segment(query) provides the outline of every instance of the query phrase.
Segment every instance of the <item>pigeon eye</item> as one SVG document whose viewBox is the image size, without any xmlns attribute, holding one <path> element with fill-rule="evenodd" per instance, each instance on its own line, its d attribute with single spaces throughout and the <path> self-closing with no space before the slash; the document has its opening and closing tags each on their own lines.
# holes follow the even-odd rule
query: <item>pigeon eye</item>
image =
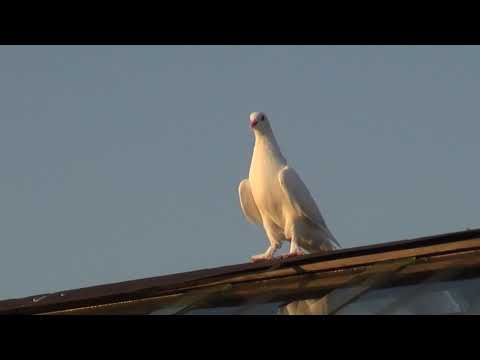
<svg viewBox="0 0 480 360">
<path fill-rule="evenodd" d="M 260 117 L 260 121 L 264 121 L 264 117 L 262 114 Z"/>
</svg>

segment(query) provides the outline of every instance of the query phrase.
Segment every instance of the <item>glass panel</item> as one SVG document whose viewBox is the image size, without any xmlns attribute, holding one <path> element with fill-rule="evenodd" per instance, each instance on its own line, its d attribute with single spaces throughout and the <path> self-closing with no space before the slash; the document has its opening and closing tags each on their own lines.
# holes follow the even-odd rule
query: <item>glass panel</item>
<svg viewBox="0 0 480 360">
<path fill-rule="evenodd" d="M 246 309 L 245 306 L 227 307 L 221 307 L 201 309 L 197 309 L 189 311 L 186 315 L 275 315 L 278 311 L 280 303 L 267 303 L 263 304 L 257 304 L 249 306 Z"/>
<path fill-rule="evenodd" d="M 361 312 L 368 314 L 401 314 L 405 315 L 410 314 L 424 315 L 431 314 L 455 314 L 469 312 L 475 312 L 479 310 L 480 301 L 480 278 L 473 278 L 475 279 L 445 281 L 434 283 L 395 287 L 389 289 L 373 290 L 358 301 L 350 304 L 343 309 L 339 314 L 356 314 Z M 404 298 L 407 300 L 399 303 L 398 298 Z M 395 302 L 397 306 L 390 306 Z M 389 307 L 389 311 L 384 310 Z"/>
<path fill-rule="evenodd" d="M 280 308 L 278 313 L 284 315 L 332 315 L 337 313 L 373 288 L 378 287 L 389 283 L 391 278 L 400 270 L 415 262 L 415 258 L 408 258 L 395 261 L 382 262 L 371 266 L 351 279 L 348 286 L 341 288 L 335 289 L 323 297 L 313 298 L 305 300 L 294 301 L 285 305 Z"/>
<path fill-rule="evenodd" d="M 468 279 L 432 282 L 405 286 L 401 286 L 382 289 L 372 289 L 367 293 L 347 304 L 336 312 L 337 315 L 373 315 L 377 314 L 408 315 L 449 314 L 476 313 L 480 314 L 480 277 Z M 322 298 L 295 301 L 279 309 L 279 314 L 298 315 L 323 315 L 331 313 L 331 305 L 342 301 L 351 294 L 351 289 L 346 288 L 337 290 Z"/>
<path fill-rule="evenodd" d="M 209 301 L 213 297 L 222 295 L 222 293 L 232 288 L 231 284 L 226 284 L 224 285 L 216 286 L 195 292 L 190 294 L 190 293 L 183 295 L 177 300 L 173 304 L 169 304 L 158 309 L 150 313 L 150 315 L 180 315 L 188 313 L 191 310 L 200 305 Z"/>
<path fill-rule="evenodd" d="M 445 260 L 450 265 L 446 268 L 439 266 L 424 259 L 417 263 L 412 258 L 374 264 L 363 269 L 354 268 L 338 274 L 310 274 L 276 279 L 264 284 L 271 287 L 271 291 L 258 291 L 255 286 L 264 286 L 262 282 L 258 283 L 244 284 L 242 288 L 226 285 L 183 296 L 153 314 L 177 314 L 200 315 L 206 314 L 259 315 L 319 315 L 336 314 L 340 315 L 397 314 L 447 314 L 480 313 L 480 277 L 478 265 L 468 262 L 479 258 L 477 254 Z M 415 271 L 414 263 L 423 269 L 421 274 Z M 237 288 L 237 297 L 231 297 Z"/>
</svg>

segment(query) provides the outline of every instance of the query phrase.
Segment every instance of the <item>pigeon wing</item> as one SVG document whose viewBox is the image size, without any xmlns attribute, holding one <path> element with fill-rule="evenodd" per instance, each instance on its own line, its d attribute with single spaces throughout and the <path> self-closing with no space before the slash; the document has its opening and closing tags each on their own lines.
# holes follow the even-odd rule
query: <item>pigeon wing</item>
<svg viewBox="0 0 480 360">
<path fill-rule="evenodd" d="M 240 204 L 244 215 L 249 222 L 259 224 L 257 225 L 262 225 L 262 219 L 253 197 L 248 179 L 245 179 L 240 182 L 238 190 L 239 194 Z"/>
<path fill-rule="evenodd" d="M 299 176 L 294 169 L 287 166 L 285 166 L 279 173 L 278 177 L 280 185 L 289 202 L 290 202 L 293 208 L 297 210 L 299 214 L 307 218 L 315 225 L 323 230 L 330 235 L 332 241 L 334 241 L 339 247 L 339 244 L 329 230 L 316 204 L 309 191 Z"/>
</svg>

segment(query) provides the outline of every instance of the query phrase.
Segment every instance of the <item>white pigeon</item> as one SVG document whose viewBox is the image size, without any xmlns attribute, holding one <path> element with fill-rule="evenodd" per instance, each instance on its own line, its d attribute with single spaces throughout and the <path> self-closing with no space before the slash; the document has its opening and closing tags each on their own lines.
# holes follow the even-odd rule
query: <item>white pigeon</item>
<svg viewBox="0 0 480 360">
<path fill-rule="evenodd" d="M 276 250 L 280 248 L 283 242 L 290 241 L 290 253 L 285 257 L 303 255 L 301 248 L 311 253 L 329 251 L 341 247 L 328 228 L 315 202 L 307 188 L 299 176 L 293 168 L 287 165 L 287 161 L 282 154 L 273 133 L 269 120 L 263 112 L 252 112 L 250 116 L 250 125 L 255 136 L 255 143 L 248 178 L 241 181 L 238 189 L 241 208 L 246 219 L 250 222 L 263 227 L 270 244 L 265 252 L 251 257 L 253 262 L 272 259 Z"/>
</svg>

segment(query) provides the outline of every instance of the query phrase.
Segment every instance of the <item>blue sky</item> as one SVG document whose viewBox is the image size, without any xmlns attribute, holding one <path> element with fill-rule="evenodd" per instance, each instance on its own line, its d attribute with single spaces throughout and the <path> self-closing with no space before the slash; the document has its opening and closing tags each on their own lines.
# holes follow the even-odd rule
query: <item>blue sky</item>
<svg viewBox="0 0 480 360">
<path fill-rule="evenodd" d="M 253 140 L 247 118 L 251 111 L 266 111 L 284 154 L 309 187 L 333 233 L 345 248 L 480 227 L 478 192 L 480 173 L 478 163 L 480 123 L 478 117 L 480 86 L 480 48 L 476 46 L 0 46 L 0 299 L 244 262 L 268 246 L 263 230 L 245 222 L 238 204 L 237 185 L 248 174 Z"/>
</svg>

